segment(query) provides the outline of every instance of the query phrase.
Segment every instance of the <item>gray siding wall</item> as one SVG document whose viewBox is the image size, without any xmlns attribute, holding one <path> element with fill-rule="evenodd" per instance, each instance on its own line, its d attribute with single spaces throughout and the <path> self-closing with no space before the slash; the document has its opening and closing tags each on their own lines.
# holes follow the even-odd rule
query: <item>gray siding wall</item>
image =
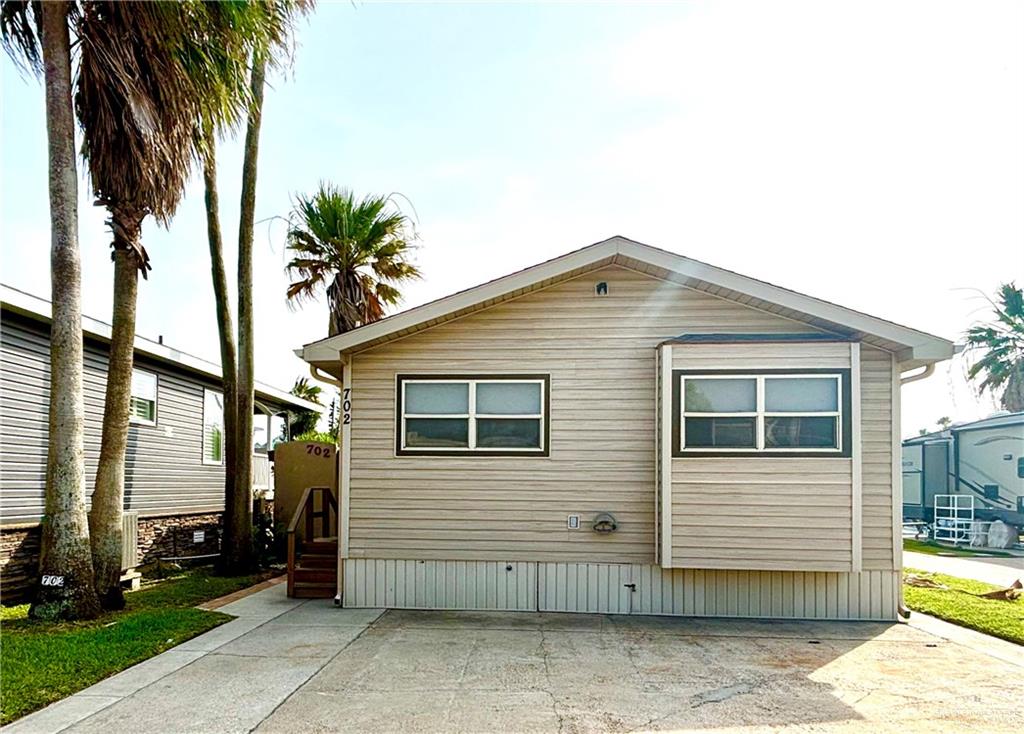
<svg viewBox="0 0 1024 734">
<path fill-rule="evenodd" d="M 204 387 L 219 389 L 217 381 L 136 355 L 136 367 L 158 374 L 158 413 L 156 426 L 131 425 L 126 460 L 125 508 L 137 511 L 142 516 L 212 512 L 223 510 L 223 467 L 202 464 L 202 415 Z M 5 525 L 38 521 L 43 513 L 48 431 L 49 379 L 49 326 L 6 313 L 0 326 L 0 472 L 0 520 Z M 86 339 L 84 377 L 86 423 L 85 442 L 87 494 L 91 494 L 99 452 L 107 365 L 106 345 Z"/>
</svg>

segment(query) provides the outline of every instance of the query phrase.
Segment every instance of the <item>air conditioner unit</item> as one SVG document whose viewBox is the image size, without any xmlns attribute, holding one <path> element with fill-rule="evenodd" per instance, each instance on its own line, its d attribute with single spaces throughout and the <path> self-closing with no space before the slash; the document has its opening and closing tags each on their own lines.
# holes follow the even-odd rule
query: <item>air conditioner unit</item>
<svg viewBox="0 0 1024 734">
<path fill-rule="evenodd" d="M 138 564 L 138 512 L 124 512 L 122 522 L 122 571 L 132 570 Z"/>
</svg>

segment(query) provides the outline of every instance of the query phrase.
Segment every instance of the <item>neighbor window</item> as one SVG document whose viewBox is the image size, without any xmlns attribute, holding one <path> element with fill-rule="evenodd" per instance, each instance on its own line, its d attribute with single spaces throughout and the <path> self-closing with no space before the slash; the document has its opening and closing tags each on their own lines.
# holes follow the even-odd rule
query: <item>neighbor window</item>
<svg viewBox="0 0 1024 734">
<path fill-rule="evenodd" d="M 461 453 L 544 453 L 546 449 L 546 426 L 547 378 L 543 376 L 507 376 L 496 375 L 465 377 L 399 377 L 398 398 L 400 406 L 397 449 L 400 454 Z"/>
<path fill-rule="evenodd" d="M 218 392 L 206 389 L 204 393 L 203 416 L 203 451 L 202 460 L 204 464 L 219 465 L 223 463 L 224 441 L 224 410 L 223 395 Z"/>
<path fill-rule="evenodd" d="M 140 423 L 152 425 L 156 423 L 157 413 L 157 386 L 158 382 L 156 374 L 133 368 L 131 382 L 130 421 L 136 423 Z"/>
<path fill-rule="evenodd" d="M 838 453 L 843 451 L 843 391 L 844 373 L 758 374 L 679 374 L 681 395 L 679 440 L 678 447 L 682 452 L 745 452 L 788 453 L 795 452 Z"/>
</svg>

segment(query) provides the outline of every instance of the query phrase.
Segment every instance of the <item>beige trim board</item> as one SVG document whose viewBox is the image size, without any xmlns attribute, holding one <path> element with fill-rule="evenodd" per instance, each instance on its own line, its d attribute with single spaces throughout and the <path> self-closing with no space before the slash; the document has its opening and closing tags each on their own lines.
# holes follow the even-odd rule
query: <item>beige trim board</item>
<svg viewBox="0 0 1024 734">
<path fill-rule="evenodd" d="M 658 422 L 660 455 L 659 460 L 660 507 L 658 509 L 661 543 L 659 557 L 662 568 L 670 568 L 672 564 L 672 440 L 673 433 L 672 394 L 673 383 L 672 376 L 672 345 L 664 344 L 659 347 L 659 411 Z"/>
<path fill-rule="evenodd" d="M 860 572 L 863 567 L 863 476 L 862 468 L 863 452 L 861 385 L 860 344 L 853 341 L 850 345 L 851 393 L 851 428 L 852 432 L 851 485 L 852 572 Z"/>
</svg>

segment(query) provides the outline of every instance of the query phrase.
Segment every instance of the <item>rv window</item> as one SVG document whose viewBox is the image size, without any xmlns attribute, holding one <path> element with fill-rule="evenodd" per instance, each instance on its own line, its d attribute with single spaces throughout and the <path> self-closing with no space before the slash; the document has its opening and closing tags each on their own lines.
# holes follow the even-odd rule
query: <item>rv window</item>
<svg viewBox="0 0 1024 734">
<path fill-rule="evenodd" d="M 848 379 L 848 371 L 744 374 L 696 374 L 679 371 L 679 424 L 677 453 L 726 453 L 747 452 L 780 454 L 805 453 L 820 454 L 843 453 L 844 379 Z"/>
<path fill-rule="evenodd" d="M 398 398 L 400 408 L 395 451 L 400 455 L 460 454 L 546 454 L 546 412 L 547 376 L 532 376 L 475 375 L 470 377 L 398 376 Z"/>
<path fill-rule="evenodd" d="M 157 417 L 157 391 L 158 379 L 156 374 L 133 368 L 131 383 L 130 422 L 155 425 Z"/>
</svg>

